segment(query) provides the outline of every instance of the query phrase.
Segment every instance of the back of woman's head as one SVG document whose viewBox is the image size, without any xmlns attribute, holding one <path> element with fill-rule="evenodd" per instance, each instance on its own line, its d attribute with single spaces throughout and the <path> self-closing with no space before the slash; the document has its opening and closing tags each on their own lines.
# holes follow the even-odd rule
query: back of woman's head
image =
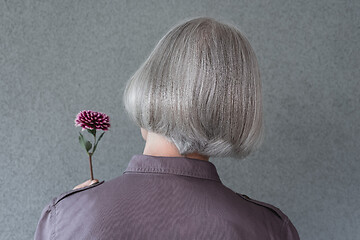
<svg viewBox="0 0 360 240">
<path fill-rule="evenodd" d="M 236 28 L 209 18 L 196 18 L 179 25 L 170 30 L 159 42 L 148 58 L 129 80 L 124 93 L 124 102 L 126 110 L 138 126 L 152 132 L 160 134 L 176 145 L 182 155 L 196 152 L 203 155 L 215 157 L 227 157 L 243 158 L 260 145 L 263 137 L 263 127 L 261 93 L 261 85 L 257 61 L 254 53 L 248 41 Z"/>
</svg>

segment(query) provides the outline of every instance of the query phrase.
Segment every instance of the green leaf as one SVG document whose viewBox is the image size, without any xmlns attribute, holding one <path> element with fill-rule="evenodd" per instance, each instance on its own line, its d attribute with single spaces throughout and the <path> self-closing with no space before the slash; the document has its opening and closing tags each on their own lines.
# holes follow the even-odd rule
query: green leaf
<svg viewBox="0 0 360 240">
<path fill-rule="evenodd" d="M 98 142 L 99 142 L 105 133 L 104 131 L 99 137 L 97 141 Z"/>
<path fill-rule="evenodd" d="M 93 153 L 94 153 L 96 149 L 99 142 L 103 136 L 105 132 L 103 132 L 99 137 L 94 147 Z"/>
<path fill-rule="evenodd" d="M 96 135 L 96 129 L 95 128 L 93 129 L 87 129 L 87 131 L 95 137 Z"/>
<path fill-rule="evenodd" d="M 86 141 L 85 144 L 85 148 L 88 153 L 89 151 L 92 147 L 92 145 L 90 141 Z"/>
<path fill-rule="evenodd" d="M 86 149 L 85 144 L 85 140 L 82 134 L 79 132 L 80 136 L 79 137 L 79 142 L 82 147 L 84 147 L 85 151 Z"/>
</svg>

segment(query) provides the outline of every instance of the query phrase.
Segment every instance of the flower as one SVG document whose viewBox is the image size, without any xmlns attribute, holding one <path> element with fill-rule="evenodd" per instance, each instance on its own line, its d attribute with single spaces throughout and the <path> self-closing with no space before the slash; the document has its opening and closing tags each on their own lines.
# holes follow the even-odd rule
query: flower
<svg viewBox="0 0 360 240">
<path fill-rule="evenodd" d="M 75 127 L 79 126 L 83 128 L 82 130 L 88 129 L 93 130 L 93 129 L 107 131 L 110 127 L 109 118 L 106 114 L 89 110 L 84 110 L 80 112 L 76 115 L 75 122 Z"/>
<path fill-rule="evenodd" d="M 81 126 L 83 131 L 85 130 L 93 136 L 94 142 L 92 143 L 85 138 L 82 133 L 79 132 L 79 142 L 81 146 L 85 149 L 89 157 L 89 161 L 90 169 L 91 180 L 94 180 L 93 174 L 92 161 L 92 157 L 96 150 L 99 142 L 102 138 L 105 133 L 110 127 L 109 118 L 106 114 L 89 110 L 83 110 L 76 115 L 75 122 L 75 126 Z M 104 130 L 100 135 L 101 136 L 97 136 L 97 130 Z"/>
</svg>

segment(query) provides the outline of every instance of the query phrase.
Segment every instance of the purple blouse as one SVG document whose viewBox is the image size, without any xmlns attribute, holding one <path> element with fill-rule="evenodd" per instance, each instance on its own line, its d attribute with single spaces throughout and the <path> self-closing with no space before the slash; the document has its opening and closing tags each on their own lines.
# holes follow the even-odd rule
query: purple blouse
<svg viewBox="0 0 360 240">
<path fill-rule="evenodd" d="M 35 234 L 35 239 L 74 239 L 78 240 L 87 239 L 154 239 L 158 240 L 165 239 L 209 239 L 280 240 L 298 240 L 299 236 L 295 228 L 287 216 L 274 206 L 248 198 L 244 195 L 235 192 L 223 185 L 218 175 L 215 165 L 208 161 L 179 157 L 161 157 L 145 155 L 134 155 L 130 161 L 123 175 L 111 180 L 64 193 L 53 199 L 51 203 L 43 209 Z"/>
</svg>

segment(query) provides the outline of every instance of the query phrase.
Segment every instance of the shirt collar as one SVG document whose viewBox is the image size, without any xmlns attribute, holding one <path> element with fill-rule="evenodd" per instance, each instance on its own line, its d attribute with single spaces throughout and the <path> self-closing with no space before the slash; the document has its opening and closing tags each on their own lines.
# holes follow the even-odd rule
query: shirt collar
<svg viewBox="0 0 360 240">
<path fill-rule="evenodd" d="M 130 172 L 145 173 L 157 173 L 172 174 L 193 177 L 212 180 L 219 181 L 220 183 L 220 179 L 214 164 L 208 161 L 202 160 L 183 157 L 166 157 L 162 156 L 140 155 L 134 155 L 131 159 L 124 173 Z"/>
</svg>

